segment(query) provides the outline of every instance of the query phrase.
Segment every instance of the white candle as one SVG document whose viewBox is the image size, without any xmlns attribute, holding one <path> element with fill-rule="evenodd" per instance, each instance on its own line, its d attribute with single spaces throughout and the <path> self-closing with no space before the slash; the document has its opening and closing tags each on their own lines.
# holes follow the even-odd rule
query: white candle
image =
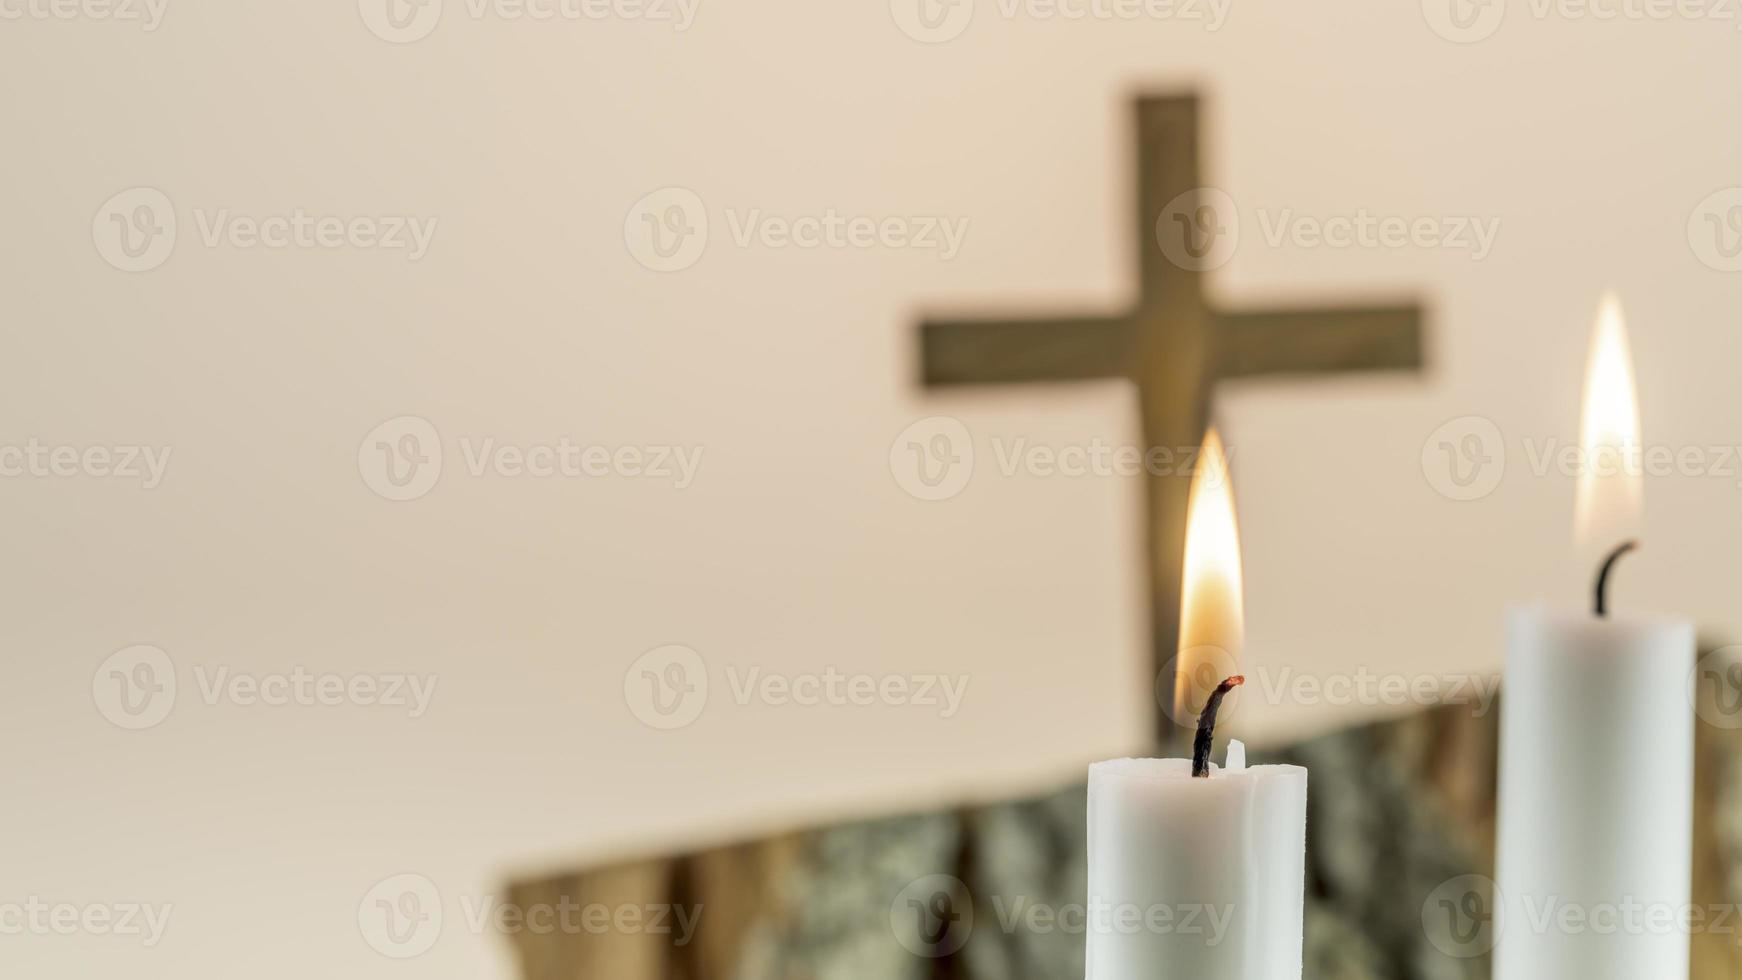
<svg viewBox="0 0 1742 980">
<path fill-rule="evenodd" d="M 1297 980 L 1301 976 L 1307 771 L 1297 765 L 1215 769 L 1208 778 L 1192 778 L 1188 759 L 1123 759 L 1093 764 L 1089 778 L 1089 879 L 1087 980 Z"/>
<path fill-rule="evenodd" d="M 1679 980 L 1689 974 L 1689 934 L 1683 916 L 1691 898 L 1693 706 L 1688 685 L 1694 665 L 1694 634 L 1690 623 L 1597 612 L 1614 601 L 1593 595 L 1588 609 L 1557 613 L 1537 607 L 1513 611 L 1508 621 L 1505 683 L 1502 700 L 1497 883 L 1503 908 L 1494 956 L 1496 980 Z M 1593 343 L 1581 431 L 1588 462 L 1577 493 L 1576 521 L 1583 554 L 1620 544 L 1635 530 L 1640 515 L 1639 428 L 1620 306 L 1611 296 L 1604 301 Z"/>
<path fill-rule="evenodd" d="M 1307 770 L 1296 766 L 1245 766 L 1243 745 L 1229 745 L 1227 766 L 1195 778 L 1189 759 L 1122 759 L 1097 763 L 1090 767 L 1088 798 L 1087 980 L 1300 980 L 1302 966 Z M 1208 434 L 1189 502 L 1182 638 L 1175 718 L 1201 710 L 1212 692 L 1192 686 L 1198 664 L 1237 664 L 1242 631 L 1238 544 L 1225 455 L 1213 430 Z M 1206 761 L 1210 747 L 1207 735 L 1200 750 Z"/>
</svg>

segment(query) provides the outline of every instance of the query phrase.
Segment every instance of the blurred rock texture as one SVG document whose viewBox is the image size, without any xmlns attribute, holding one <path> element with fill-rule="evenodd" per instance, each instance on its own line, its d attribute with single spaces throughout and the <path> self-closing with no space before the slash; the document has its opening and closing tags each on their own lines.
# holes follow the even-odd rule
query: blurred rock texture
<svg viewBox="0 0 1742 980">
<path fill-rule="evenodd" d="M 673 932 L 569 929 L 515 935 L 526 980 L 928 980 L 939 978 L 1080 980 L 1084 973 L 1080 918 L 1054 923 L 1045 913 L 1082 906 L 1085 895 L 1085 788 L 1077 784 L 1052 795 L 1000 805 L 865 822 L 519 883 L 513 889 L 517 904 L 631 907 L 673 904 L 700 909 L 699 928 L 686 944 Z M 1431 934 L 1435 887 L 1460 876 L 1493 874 L 1497 709 L 1479 717 L 1469 706 L 1447 706 L 1408 718 L 1328 735 L 1252 761 L 1296 762 L 1311 769 L 1305 970 L 1308 980 L 1465 980 L 1489 976 L 1489 956 Z M 1700 724 L 1695 903 L 1710 906 L 1737 902 L 1742 892 L 1742 732 Z M 1742 977 L 1742 922 L 1694 936 L 1696 979 Z M 948 892 L 949 876 L 962 884 L 946 908 L 925 906 Z"/>
</svg>

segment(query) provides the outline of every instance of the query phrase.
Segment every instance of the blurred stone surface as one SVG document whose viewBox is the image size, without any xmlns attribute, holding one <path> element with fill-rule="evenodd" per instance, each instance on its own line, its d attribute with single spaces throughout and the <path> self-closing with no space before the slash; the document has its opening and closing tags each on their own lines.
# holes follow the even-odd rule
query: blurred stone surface
<svg viewBox="0 0 1742 980">
<path fill-rule="evenodd" d="M 1079 980 L 1083 975 L 1082 907 L 1086 893 L 1085 788 L 1077 784 L 1051 795 L 999 805 L 846 825 L 717 849 L 520 883 L 513 888 L 515 902 L 640 907 L 668 903 L 699 909 L 699 926 L 686 943 L 675 933 L 570 930 L 514 936 L 527 980 L 855 980 L 859 979 Z M 1443 885 L 1493 873 L 1496 707 L 1443 706 L 1405 719 L 1327 735 L 1251 761 L 1297 763 L 1310 768 L 1305 976 L 1311 980 L 1473 980 L 1490 975 L 1483 940 L 1457 941 Z M 1742 730 L 1699 725 L 1695 904 L 1728 907 L 1742 882 Z M 1742 976 L 1742 921 L 1694 936 L 1697 980 Z"/>
</svg>

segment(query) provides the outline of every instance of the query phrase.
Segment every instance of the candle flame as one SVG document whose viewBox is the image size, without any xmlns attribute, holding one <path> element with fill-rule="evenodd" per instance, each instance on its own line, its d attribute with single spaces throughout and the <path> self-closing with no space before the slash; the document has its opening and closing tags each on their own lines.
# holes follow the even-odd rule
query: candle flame
<svg viewBox="0 0 1742 980">
<path fill-rule="evenodd" d="M 1174 702 L 1176 721 L 1183 725 L 1195 724 L 1197 714 L 1217 685 L 1236 670 L 1244 636 L 1240 551 L 1227 453 L 1215 428 L 1208 430 L 1190 490 L 1183 562 L 1182 601 Z"/>
<path fill-rule="evenodd" d="M 1582 407 L 1580 440 L 1584 459 L 1575 494 L 1575 540 L 1581 553 L 1601 553 L 1636 535 L 1642 514 L 1642 459 L 1639 414 L 1631 354 L 1621 304 L 1613 291 L 1603 295 L 1592 335 Z"/>
</svg>

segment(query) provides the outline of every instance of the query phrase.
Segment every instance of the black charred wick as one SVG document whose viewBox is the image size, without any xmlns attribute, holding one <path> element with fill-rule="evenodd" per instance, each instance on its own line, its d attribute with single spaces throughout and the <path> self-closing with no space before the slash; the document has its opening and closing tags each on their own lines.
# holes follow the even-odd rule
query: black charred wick
<svg viewBox="0 0 1742 980">
<path fill-rule="evenodd" d="M 1199 719 L 1194 745 L 1192 771 L 1192 776 L 1196 778 L 1207 778 L 1209 774 L 1210 757 L 1217 714 L 1223 699 L 1234 687 L 1244 685 L 1244 676 L 1236 675 L 1224 680 L 1209 697 Z"/>
<path fill-rule="evenodd" d="M 1639 546 L 1637 541 L 1630 540 L 1622 543 L 1609 554 L 1601 566 L 1595 582 L 1594 591 L 1594 607 L 1595 615 L 1600 618 L 1607 616 L 1607 596 L 1608 582 L 1614 567 L 1621 556 L 1635 549 Z"/>
</svg>

